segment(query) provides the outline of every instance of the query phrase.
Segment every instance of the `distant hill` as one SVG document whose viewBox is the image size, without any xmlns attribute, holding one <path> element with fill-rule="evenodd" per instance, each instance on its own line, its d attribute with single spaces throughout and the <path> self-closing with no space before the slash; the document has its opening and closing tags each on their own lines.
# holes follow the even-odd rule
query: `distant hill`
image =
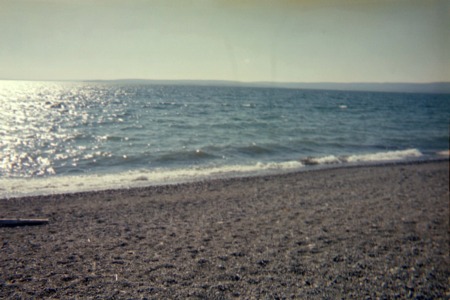
<svg viewBox="0 0 450 300">
<path fill-rule="evenodd" d="M 281 83 L 280 86 L 287 87 L 309 89 L 332 90 L 361 91 L 390 92 L 398 92 L 421 93 L 450 93 L 450 82 L 436 82 L 432 83 Z"/>
<path fill-rule="evenodd" d="M 278 82 L 242 82 L 232 81 L 210 80 L 156 80 L 134 79 L 120 79 L 118 80 L 90 80 L 85 82 L 107 82 L 135 84 L 189 85 L 210 86 L 231 86 L 254 87 L 269 87 L 284 88 L 303 89 L 326 90 L 359 91 L 390 92 L 424 93 L 450 93 L 450 82 L 415 83 L 334 83 L 330 82 L 316 83 L 298 83 L 288 82 L 284 83 Z"/>
</svg>

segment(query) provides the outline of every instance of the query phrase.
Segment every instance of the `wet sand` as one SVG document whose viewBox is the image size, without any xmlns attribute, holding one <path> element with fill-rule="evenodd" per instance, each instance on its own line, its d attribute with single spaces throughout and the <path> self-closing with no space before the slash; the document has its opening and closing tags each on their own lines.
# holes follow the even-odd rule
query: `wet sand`
<svg viewBox="0 0 450 300">
<path fill-rule="evenodd" d="M 57 299 L 345 299 L 450 298 L 449 217 L 449 161 L 434 162 L 321 170 L 274 176 L 218 180 L 161 187 L 0 200 L 0 217 L 49 218 L 49 225 L 12 227 L 0 227 L 0 299 L 52 298 Z"/>
</svg>

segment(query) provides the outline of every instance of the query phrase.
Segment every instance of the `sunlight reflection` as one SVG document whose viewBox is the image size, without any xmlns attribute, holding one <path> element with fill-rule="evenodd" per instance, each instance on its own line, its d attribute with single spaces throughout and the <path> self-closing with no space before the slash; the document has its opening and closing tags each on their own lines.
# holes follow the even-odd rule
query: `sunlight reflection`
<svg viewBox="0 0 450 300">
<path fill-rule="evenodd" d="M 77 112 L 76 106 L 89 107 L 85 96 L 89 96 L 89 90 L 82 91 L 83 85 L 75 85 L 70 83 L 34 82 L 20 81 L 0 81 L 0 133 L 2 137 L 0 144 L 0 176 L 7 176 L 22 177 L 51 175 L 56 173 L 53 164 L 69 155 L 77 156 L 76 149 L 71 149 L 72 145 L 70 141 L 74 138 L 72 130 L 67 129 L 78 123 L 77 119 L 82 119 L 83 123 L 87 122 L 88 112 L 83 112 L 81 116 Z M 67 134 L 71 130 L 72 134 Z"/>
</svg>

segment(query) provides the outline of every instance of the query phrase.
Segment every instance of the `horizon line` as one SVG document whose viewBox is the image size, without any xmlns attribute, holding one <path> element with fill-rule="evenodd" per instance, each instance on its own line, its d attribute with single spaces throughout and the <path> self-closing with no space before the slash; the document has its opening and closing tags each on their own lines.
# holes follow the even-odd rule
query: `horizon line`
<svg viewBox="0 0 450 300">
<path fill-rule="evenodd" d="M 160 85 L 175 85 L 198 86 L 237 87 L 260 88 L 275 88 L 290 89 L 313 90 L 344 91 L 355 92 L 375 92 L 398 93 L 439 94 L 450 94 L 450 81 L 424 82 L 419 83 L 411 82 L 282 82 L 260 81 L 247 82 L 243 81 L 222 80 L 174 79 L 130 79 L 96 79 L 74 80 L 28 80 L 6 79 L 0 79 L 0 81 L 25 82 L 86 83 L 116 83 Z"/>
<path fill-rule="evenodd" d="M 420 82 L 408 81 L 350 81 L 346 82 L 336 81 L 267 81 L 262 80 L 260 81 L 246 81 L 226 79 L 159 79 L 137 78 L 126 78 L 104 79 L 22 79 L 0 78 L 0 81 L 24 81 L 65 82 L 79 82 L 112 81 L 152 81 L 179 82 L 183 81 L 188 82 L 227 82 L 232 83 L 255 84 L 412 84 L 416 85 L 427 84 L 439 84 L 446 83 L 450 84 L 450 80 Z"/>
</svg>

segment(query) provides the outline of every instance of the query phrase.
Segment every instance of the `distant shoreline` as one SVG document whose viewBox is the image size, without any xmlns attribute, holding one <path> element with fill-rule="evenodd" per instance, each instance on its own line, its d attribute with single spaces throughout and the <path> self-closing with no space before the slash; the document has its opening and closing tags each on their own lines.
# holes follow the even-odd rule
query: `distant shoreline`
<svg viewBox="0 0 450 300">
<path fill-rule="evenodd" d="M 369 92 L 417 93 L 436 94 L 450 94 L 450 82 L 409 83 L 407 82 L 394 82 L 390 83 L 382 82 L 351 82 L 347 83 L 327 82 L 311 82 L 307 83 L 303 82 L 246 82 L 223 80 L 164 80 L 142 79 L 120 79 L 104 80 L 100 79 L 74 80 L 38 80 L 16 79 L 0 79 L 0 81 L 30 81 L 37 82 L 41 81 L 48 82 L 74 82 L 97 83 L 138 84 L 169 85 L 207 86 L 251 87 L 258 88 L 286 88 L 295 89 L 318 90 L 346 91 Z"/>
</svg>

